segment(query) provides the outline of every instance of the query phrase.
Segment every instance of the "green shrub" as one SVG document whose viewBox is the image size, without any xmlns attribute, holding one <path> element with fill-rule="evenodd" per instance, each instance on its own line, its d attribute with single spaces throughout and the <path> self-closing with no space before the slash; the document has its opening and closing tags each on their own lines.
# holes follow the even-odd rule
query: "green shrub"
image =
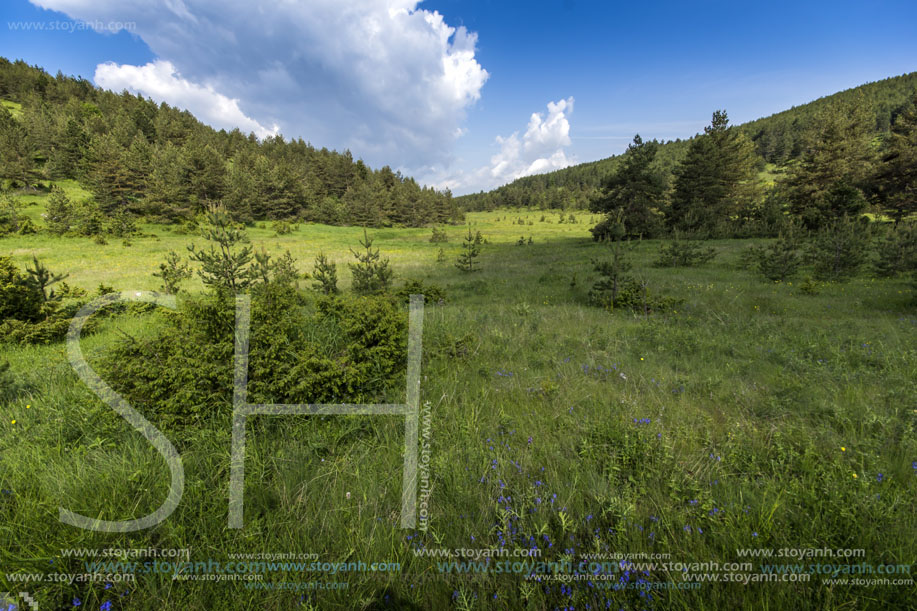
<svg viewBox="0 0 917 611">
<path fill-rule="evenodd" d="M 338 294 L 339 290 L 337 286 L 337 275 L 336 264 L 325 256 L 321 251 L 316 258 L 315 263 L 314 270 L 312 275 L 314 279 L 313 286 L 314 289 L 326 295 Z"/>
<path fill-rule="evenodd" d="M 842 217 L 824 225 L 809 244 L 806 255 L 807 260 L 814 264 L 814 274 L 816 279 L 843 282 L 855 275 L 866 259 L 870 238 L 868 225 Z"/>
<path fill-rule="evenodd" d="M 899 274 L 914 271 L 917 267 L 917 223 L 899 223 L 897 227 L 886 233 L 879 241 L 876 249 L 877 259 L 871 264 L 873 274 L 879 277 L 893 277 Z"/>
<path fill-rule="evenodd" d="M 41 319 L 41 308 L 44 301 L 42 294 L 29 279 L 28 275 L 22 274 L 9 257 L 0 257 L 0 321 L 11 319 L 28 322 L 33 322 Z"/>
<path fill-rule="evenodd" d="M 181 283 L 191 277 L 192 273 L 187 263 L 182 261 L 179 255 L 174 251 L 170 251 L 167 256 L 166 261 L 159 265 L 160 272 L 154 272 L 153 276 L 162 279 L 162 288 L 166 293 L 175 294 L 180 290 Z"/>
<path fill-rule="evenodd" d="M 797 232 L 790 230 L 765 247 L 751 247 L 746 251 L 754 262 L 754 266 L 760 274 L 769 280 L 782 282 L 790 279 L 796 275 L 802 262 L 799 250 L 800 246 L 800 239 Z"/>
<path fill-rule="evenodd" d="M 266 290 L 253 293 L 249 375 L 249 401 L 261 403 L 311 403 L 370 402 L 390 388 L 400 388 L 406 363 L 407 316 L 405 311 L 391 296 L 322 296 L 312 300 L 287 287 L 273 284 Z M 153 338 L 125 339 L 103 357 L 101 366 L 107 380 L 134 405 L 168 423 L 187 427 L 232 413 L 234 309 L 231 300 L 215 295 L 185 299 L 178 311 L 162 312 L 164 324 Z"/>
<path fill-rule="evenodd" d="M 432 235 L 429 241 L 432 243 L 443 243 L 448 241 L 448 237 L 445 231 L 441 229 L 434 227 L 432 230 Z"/>
<path fill-rule="evenodd" d="M 422 294 L 426 304 L 445 302 L 446 294 L 445 290 L 437 285 L 433 284 L 426 284 L 420 280 L 410 280 L 394 294 L 402 303 L 409 303 L 410 294 Z"/>
<path fill-rule="evenodd" d="M 387 291 L 391 284 L 393 273 L 388 259 L 381 258 L 378 248 L 372 249 L 373 242 L 364 228 L 364 238 L 360 242 L 364 252 L 356 252 L 351 248 L 351 252 L 358 262 L 349 265 L 353 276 L 352 287 L 357 294 L 366 295 Z"/>
<path fill-rule="evenodd" d="M 112 216 L 108 226 L 108 233 L 119 238 L 128 238 L 137 234 L 138 232 L 136 221 L 133 215 L 126 211 L 120 210 Z"/>
<path fill-rule="evenodd" d="M 455 264 L 458 269 L 464 272 L 470 272 L 479 271 L 480 268 L 476 260 L 480 256 L 482 245 L 484 242 L 482 234 L 477 230 L 473 235 L 470 226 L 467 234 L 462 245 L 462 251 Z"/>
<path fill-rule="evenodd" d="M 277 220 L 272 223 L 271 227 L 275 232 L 276 236 L 287 235 L 293 232 L 296 227 L 288 221 L 284 220 Z"/>
<path fill-rule="evenodd" d="M 696 241 L 681 240 L 676 237 L 670 242 L 661 246 L 658 257 L 654 264 L 658 267 L 689 267 L 704 264 L 714 259 L 718 253 L 715 248 L 705 248 Z"/>
</svg>

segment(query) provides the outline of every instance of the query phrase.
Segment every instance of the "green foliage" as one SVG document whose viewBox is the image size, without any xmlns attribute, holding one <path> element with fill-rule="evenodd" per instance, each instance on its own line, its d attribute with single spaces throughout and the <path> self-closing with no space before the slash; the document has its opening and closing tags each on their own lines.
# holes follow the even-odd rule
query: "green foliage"
<svg viewBox="0 0 917 611">
<path fill-rule="evenodd" d="M 435 258 L 436 263 L 441 264 L 446 262 L 446 256 L 443 248 L 439 248 L 436 259 Z"/>
<path fill-rule="evenodd" d="M 791 212 L 799 218 L 808 229 L 816 230 L 844 216 L 855 216 L 867 205 L 861 190 L 862 182 L 870 173 L 873 151 L 870 143 L 872 119 L 862 99 L 854 99 L 842 104 L 830 105 L 822 108 L 807 135 L 804 152 L 798 163 L 792 165 L 780 186 L 789 202 Z"/>
<path fill-rule="evenodd" d="M 138 232 L 136 221 L 133 215 L 125 210 L 119 210 L 112 215 L 108 228 L 108 232 L 113 236 L 120 238 L 128 238 L 137 234 Z"/>
<path fill-rule="evenodd" d="M 17 233 L 22 234 L 30 232 L 29 227 L 34 227 L 28 218 L 23 216 L 22 211 L 23 206 L 18 200 L 5 194 L 0 194 L 0 236 L 8 234 Z"/>
<path fill-rule="evenodd" d="M 238 131 L 215 131 L 181 109 L 95 88 L 83 79 L 50 76 L 39 69 L 0 59 L 0 95 L 16 97 L 15 115 L 0 107 L 0 181 L 16 187 L 34 187 L 41 178 L 82 180 L 106 216 L 122 209 L 166 222 L 181 222 L 222 201 L 233 220 L 245 222 L 254 218 L 301 219 L 340 225 L 411 226 L 451 222 L 463 218 L 449 191 L 427 188 L 387 167 L 374 171 L 345 151 L 341 153 L 316 148 L 300 140 L 249 138 Z M 48 86 L 31 86 L 44 81 Z"/>
<path fill-rule="evenodd" d="M 462 251 L 455 264 L 458 269 L 464 272 L 470 272 L 479 271 L 480 269 L 476 260 L 480 255 L 483 242 L 483 237 L 480 231 L 476 231 L 473 235 L 470 227 L 462 245 Z"/>
<path fill-rule="evenodd" d="M 188 246 L 190 259 L 201 264 L 198 274 L 205 285 L 217 293 L 231 296 L 243 292 L 251 285 L 254 275 L 252 268 L 252 249 L 244 230 L 236 226 L 226 212 L 220 209 L 213 209 L 206 214 L 207 224 L 203 229 L 201 235 L 212 243 L 209 250 L 196 249 L 193 243 Z"/>
<path fill-rule="evenodd" d="M 58 300 L 53 290 L 49 290 L 50 286 L 57 283 L 66 278 L 69 274 L 56 274 L 50 271 L 44 264 L 39 261 L 37 257 L 33 256 L 32 261 L 32 267 L 27 266 L 26 271 L 28 275 L 28 282 L 40 293 L 43 302 Z"/>
<path fill-rule="evenodd" d="M 605 180 L 601 194 L 590 206 L 591 211 L 617 217 L 620 213 L 632 237 L 654 237 L 662 230 L 661 209 L 665 201 L 666 184 L 658 170 L 652 166 L 659 145 L 657 141 L 645 142 L 636 134 L 615 172 Z M 570 214 L 569 222 L 576 223 L 574 215 Z"/>
<path fill-rule="evenodd" d="M 819 280 L 842 282 L 848 280 L 855 275 L 866 259 L 871 238 L 867 223 L 843 217 L 825 224 L 808 244 L 806 255 L 807 260 L 814 264 L 814 277 Z"/>
<path fill-rule="evenodd" d="M 619 295 L 626 282 L 632 280 L 628 274 L 632 267 L 627 247 L 622 239 L 614 239 L 607 242 L 610 249 L 610 258 L 593 260 L 593 270 L 599 274 L 599 278 L 595 283 L 589 293 L 589 299 L 593 304 L 612 309 L 616 306 Z"/>
<path fill-rule="evenodd" d="M 881 209 L 898 222 L 917 211 L 917 92 L 915 92 L 907 108 L 896 118 L 872 178 L 870 189 L 873 199 Z"/>
<path fill-rule="evenodd" d="M 314 280 L 313 285 L 314 289 L 326 295 L 334 295 L 340 292 L 337 286 L 337 273 L 336 264 L 332 261 L 323 253 L 320 251 L 316 258 L 312 276 Z"/>
<path fill-rule="evenodd" d="M 705 248 L 696 241 L 681 240 L 676 236 L 673 240 L 661 246 L 658 257 L 654 264 L 658 267 L 689 267 L 704 264 L 714 259 L 718 253 L 715 248 Z"/>
<path fill-rule="evenodd" d="M 737 129 L 728 125 L 728 119 L 725 111 L 714 111 L 710 126 L 706 127 L 703 134 L 692 141 L 686 156 L 676 170 L 671 205 L 668 211 L 667 223 L 671 227 L 703 236 L 715 233 L 720 221 L 747 215 L 760 197 L 754 147 L 748 138 Z"/>
<path fill-rule="evenodd" d="M 448 236 L 445 230 L 435 227 L 432 230 L 432 234 L 429 241 L 432 243 L 443 243 L 448 241 Z"/>
<path fill-rule="evenodd" d="M 28 322 L 35 322 L 41 318 L 41 309 L 45 299 L 43 294 L 30 280 L 28 274 L 21 273 L 9 257 L 0 257 L 0 320 L 13 319 Z"/>
<path fill-rule="evenodd" d="M 264 403 L 306 403 L 369 402 L 387 389 L 401 383 L 406 362 L 407 318 L 403 309 L 387 296 L 352 297 L 323 296 L 313 303 L 291 289 L 272 284 L 268 291 L 253 293 L 249 375 L 249 400 Z M 234 310 L 231 304 L 215 295 L 184 300 L 179 311 L 163 314 L 163 324 L 154 336 L 141 339 L 129 337 L 104 356 L 102 368 L 109 383 L 141 409 L 161 420 L 177 426 L 193 426 L 227 417 L 232 410 Z"/>
<path fill-rule="evenodd" d="M 393 275 L 389 260 L 381 258 L 378 248 L 372 249 L 372 241 L 364 228 L 364 236 L 360 243 L 363 248 L 363 252 L 356 252 L 351 248 L 351 252 L 358 262 L 349 264 L 352 274 L 352 288 L 357 294 L 368 295 L 387 291 L 390 287 Z"/>
<path fill-rule="evenodd" d="M 902 273 L 912 272 L 917 269 L 917 223 L 900 223 L 881 237 L 876 248 L 877 258 L 872 264 L 872 270 L 875 276 L 882 277 L 892 277 Z"/>
<path fill-rule="evenodd" d="M 53 186 L 47 202 L 45 216 L 45 221 L 49 231 L 54 234 L 59 235 L 63 235 L 69 231 L 73 222 L 73 207 L 63 190 L 56 186 Z"/>
<path fill-rule="evenodd" d="M 275 234 L 279 236 L 284 235 L 288 235 L 294 231 L 295 227 L 293 224 L 286 220 L 277 220 L 272 223 L 271 227 L 275 232 Z"/>
<path fill-rule="evenodd" d="M 750 255 L 758 272 L 768 280 L 781 282 L 789 280 L 796 275 L 802 262 L 800 251 L 800 239 L 798 232 L 790 230 L 776 240 L 770 243 L 765 247 L 752 247 L 747 250 Z"/>
<path fill-rule="evenodd" d="M 441 287 L 432 283 L 425 283 L 421 280 L 409 280 L 399 289 L 395 293 L 395 297 L 404 303 L 409 303 L 410 294 L 423 294 L 426 304 L 440 304 L 445 302 L 446 298 L 446 291 Z"/>
<path fill-rule="evenodd" d="M 165 262 L 159 264 L 159 272 L 154 272 L 153 276 L 162 279 L 162 288 L 166 293 L 173 294 L 177 294 L 180 289 L 181 283 L 191 277 L 192 273 L 187 263 L 182 261 L 181 257 L 174 251 L 170 251 L 167 256 Z"/>
</svg>

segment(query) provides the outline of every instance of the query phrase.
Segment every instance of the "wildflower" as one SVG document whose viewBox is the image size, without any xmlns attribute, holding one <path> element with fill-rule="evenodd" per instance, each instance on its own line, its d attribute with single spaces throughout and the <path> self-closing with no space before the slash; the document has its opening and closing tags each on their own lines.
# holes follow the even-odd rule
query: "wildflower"
<svg viewBox="0 0 917 611">
<path fill-rule="evenodd" d="M 348 492 L 346 492 L 345 497 L 346 499 L 350 499 L 351 498 L 351 494 L 348 490 Z"/>
<path fill-rule="evenodd" d="M 29 405 L 28 403 L 26 406 L 26 409 L 30 409 L 31 407 L 30 403 Z"/>
<path fill-rule="evenodd" d="M 847 449 L 843 446 L 840 447 L 842 448 L 840 448 L 842 452 L 845 452 L 846 450 Z"/>
<path fill-rule="evenodd" d="M 14 418 L 12 421 L 11 419 L 11 424 L 14 425 L 15 425 L 17 421 Z"/>
<path fill-rule="evenodd" d="M 100 607 L 100 611 L 110 611 L 112 606 L 112 605 L 111 601 L 105 601 Z"/>
<path fill-rule="evenodd" d="M 752 535 L 753 537 L 757 537 L 758 535 L 758 533 L 757 532 L 753 532 Z"/>
<path fill-rule="evenodd" d="M 857 477 L 858 479 L 858 475 L 854 472 L 853 474 L 852 472 L 852 477 L 856 479 Z"/>
<path fill-rule="evenodd" d="M 884 480 L 884 476 L 882 473 L 878 473 L 877 476 L 877 480 L 878 482 L 882 482 Z"/>
</svg>

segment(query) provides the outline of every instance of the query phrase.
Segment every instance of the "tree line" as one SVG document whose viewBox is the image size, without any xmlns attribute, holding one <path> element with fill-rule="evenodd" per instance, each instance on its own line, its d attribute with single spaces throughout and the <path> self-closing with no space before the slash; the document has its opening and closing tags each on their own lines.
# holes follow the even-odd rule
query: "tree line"
<svg viewBox="0 0 917 611">
<path fill-rule="evenodd" d="M 913 97 L 917 88 L 917 72 L 857 87 L 741 126 L 730 126 L 725 111 L 717 111 L 705 132 L 689 140 L 643 142 L 638 136 L 625 154 L 540 175 L 522 178 L 488 193 L 471 194 L 457 199 L 466 210 L 485 210 L 508 206 L 534 206 L 544 208 L 590 208 L 601 213 L 624 209 L 628 227 L 645 236 L 672 229 L 697 233 L 718 234 L 725 232 L 769 235 L 788 214 L 815 229 L 838 211 L 852 215 L 871 208 L 898 221 L 914 210 L 914 158 Z"/>
<path fill-rule="evenodd" d="M 301 139 L 287 140 L 278 135 L 259 140 L 254 134 L 214 129 L 199 122 L 191 113 L 125 92 L 118 94 L 102 90 L 81 78 L 51 76 L 39 68 L 0 58 L 0 99 L 16 103 L 0 107 L 0 182 L 5 187 L 30 189 L 42 186 L 43 181 L 76 179 L 93 194 L 93 202 L 105 216 L 127 213 L 163 222 L 177 222 L 197 216 L 215 204 L 224 207 L 235 221 L 248 222 L 257 219 L 291 219 L 337 225 L 388 226 L 416 226 L 462 220 L 462 215 L 450 192 L 420 186 L 416 181 L 386 166 L 374 171 L 346 150 L 342 153 L 316 148 Z"/>
</svg>

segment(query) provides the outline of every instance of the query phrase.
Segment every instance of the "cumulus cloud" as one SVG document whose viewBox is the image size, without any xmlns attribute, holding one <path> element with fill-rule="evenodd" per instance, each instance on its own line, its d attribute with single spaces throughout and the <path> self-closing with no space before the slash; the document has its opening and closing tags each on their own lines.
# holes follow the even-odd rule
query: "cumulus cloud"
<svg viewBox="0 0 917 611">
<path fill-rule="evenodd" d="M 547 102 L 547 113 L 532 113 L 525 132 L 520 138 L 518 130 L 507 137 L 497 136 L 495 142 L 499 147 L 499 151 L 491 157 L 490 164 L 469 172 L 459 171 L 453 172 L 443 169 L 426 177 L 429 182 L 439 187 L 465 192 L 491 189 L 525 176 L 552 171 L 572 165 L 575 161 L 567 156 L 565 148 L 571 145 L 569 115 L 573 112 L 574 98 L 570 97 L 556 102 Z"/>
<path fill-rule="evenodd" d="M 231 99 L 215 91 L 211 88 L 195 84 L 181 77 L 169 61 L 158 60 L 142 66 L 120 65 L 112 63 L 99 64 L 96 69 L 94 79 L 99 86 L 116 91 L 128 90 L 189 111 L 199 119 L 215 127 L 230 130 L 237 127 L 245 133 L 252 132 L 261 138 L 276 134 L 279 128 L 276 123 L 270 130 L 244 114 L 239 107 L 237 99 Z"/>
<path fill-rule="evenodd" d="M 213 120 L 232 118 L 256 131 L 275 123 L 286 137 L 301 137 L 323 147 L 349 148 L 375 165 L 383 163 L 409 168 L 448 163 L 455 139 L 459 137 L 467 108 L 479 99 L 488 74 L 475 58 L 476 34 L 447 24 L 439 13 L 418 8 L 418 0 L 312 0 L 308 2 L 255 2 L 248 0 L 30 0 L 35 4 L 90 23 L 124 23 L 151 48 L 160 60 L 146 66 L 100 66 L 97 75 L 113 86 L 139 91 L 157 100 L 158 92 L 179 93 L 198 101 L 208 97 L 224 105 Z"/>
</svg>

